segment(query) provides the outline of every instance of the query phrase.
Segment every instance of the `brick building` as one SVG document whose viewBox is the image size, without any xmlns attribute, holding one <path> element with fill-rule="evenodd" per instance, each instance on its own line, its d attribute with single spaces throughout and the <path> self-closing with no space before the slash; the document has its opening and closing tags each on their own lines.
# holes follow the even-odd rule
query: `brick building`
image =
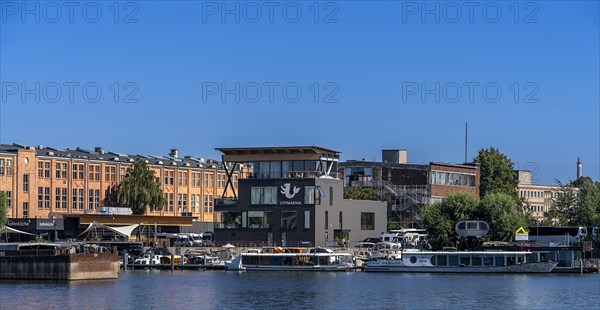
<svg viewBox="0 0 600 310">
<path fill-rule="evenodd" d="M 407 163 L 407 150 L 383 150 L 382 155 L 382 162 L 357 161 L 351 160 L 339 164 L 344 175 L 344 187 L 369 187 L 374 189 L 377 199 L 388 202 L 389 221 L 395 222 L 398 226 L 421 227 L 423 210 L 429 204 L 441 201 L 450 194 L 462 191 L 472 193 L 475 197 L 479 197 L 480 179 L 480 169 L 478 165 L 472 163 L 458 164 L 431 162 L 427 164 L 413 164 Z"/>
<path fill-rule="evenodd" d="M 61 150 L 43 146 L 33 147 L 29 146 L 0 144 L 0 191 L 6 192 L 8 203 L 8 218 L 47 218 L 52 215 L 67 213 L 101 213 L 104 206 L 117 206 L 116 189 L 125 176 L 128 167 L 132 166 L 136 159 L 145 160 L 160 182 L 168 204 L 160 211 L 148 210 L 147 215 L 162 216 L 182 216 L 191 217 L 203 222 L 215 222 L 214 200 L 222 195 L 226 181 L 226 172 L 221 162 L 187 156 L 180 158 L 176 149 L 171 150 L 169 156 L 148 156 L 132 155 L 110 152 L 98 147 L 93 151 L 80 148 Z M 237 189 L 237 181 L 240 177 L 241 169 L 236 169 L 232 174 L 232 186 L 225 191 L 226 196 L 234 196 Z"/>
</svg>

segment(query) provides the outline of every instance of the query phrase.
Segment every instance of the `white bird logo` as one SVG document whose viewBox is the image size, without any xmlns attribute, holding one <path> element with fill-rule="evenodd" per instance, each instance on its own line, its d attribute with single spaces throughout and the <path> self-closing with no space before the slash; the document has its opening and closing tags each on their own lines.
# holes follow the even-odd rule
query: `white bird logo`
<svg viewBox="0 0 600 310">
<path fill-rule="evenodd" d="M 291 188 L 289 187 L 291 187 L 290 183 L 286 183 L 282 186 L 281 187 L 281 191 L 280 193 L 285 195 L 287 199 L 292 199 L 300 190 L 301 189 L 295 186 L 294 185 L 293 192 L 293 193 L 290 192 Z"/>
</svg>

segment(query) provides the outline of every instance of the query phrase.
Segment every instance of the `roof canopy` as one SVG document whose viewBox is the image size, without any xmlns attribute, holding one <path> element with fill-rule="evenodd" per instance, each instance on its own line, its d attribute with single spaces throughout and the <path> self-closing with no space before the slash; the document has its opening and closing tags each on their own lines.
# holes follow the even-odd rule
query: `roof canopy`
<svg viewBox="0 0 600 310">
<path fill-rule="evenodd" d="M 78 237 L 83 235 L 95 228 L 104 228 L 125 237 L 130 237 L 130 236 L 134 229 L 138 227 L 140 225 L 139 224 L 117 227 L 113 227 L 98 223 L 99 222 L 92 222 L 85 231 L 81 233 Z"/>
<path fill-rule="evenodd" d="M 217 148 L 215 149 L 223 153 L 223 161 L 228 162 L 238 162 L 242 163 L 256 161 L 281 160 L 312 160 L 335 159 L 339 159 L 339 152 L 333 150 L 315 146 L 293 146 L 289 147 L 255 147 L 233 148 Z"/>
</svg>

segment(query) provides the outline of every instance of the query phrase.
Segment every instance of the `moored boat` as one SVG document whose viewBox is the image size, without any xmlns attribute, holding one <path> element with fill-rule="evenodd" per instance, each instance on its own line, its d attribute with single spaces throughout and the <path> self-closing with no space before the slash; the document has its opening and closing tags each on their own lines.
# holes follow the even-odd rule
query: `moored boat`
<svg viewBox="0 0 600 310">
<path fill-rule="evenodd" d="M 225 269 L 230 270 L 254 270 L 277 271 L 344 271 L 353 269 L 355 267 L 351 254 L 334 252 L 328 249 L 320 248 L 303 249 L 297 248 L 265 248 L 255 252 L 242 253 L 231 260 L 225 263 Z"/>
<path fill-rule="evenodd" d="M 400 259 L 380 259 L 371 261 L 363 267 L 365 272 L 410 272 L 441 273 L 550 273 L 556 266 L 558 262 L 527 262 L 527 256 L 532 252 L 522 251 L 465 251 L 457 252 L 443 251 L 439 252 L 431 251 L 405 251 Z"/>
</svg>

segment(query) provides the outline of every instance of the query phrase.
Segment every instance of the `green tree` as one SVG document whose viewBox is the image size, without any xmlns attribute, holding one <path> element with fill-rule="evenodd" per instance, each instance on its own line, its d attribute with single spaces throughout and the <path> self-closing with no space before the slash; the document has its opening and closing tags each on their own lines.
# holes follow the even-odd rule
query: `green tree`
<svg viewBox="0 0 600 310">
<path fill-rule="evenodd" d="M 521 226 L 526 227 L 533 224 L 533 219 L 521 210 L 517 202 L 510 196 L 504 193 L 488 193 L 480 202 L 476 210 L 476 218 L 480 220 L 485 221 L 490 225 L 490 232 L 484 239 L 496 241 L 512 241 L 516 230 Z"/>
<path fill-rule="evenodd" d="M 472 219 L 477 206 L 477 199 L 473 194 L 466 192 L 458 192 L 450 195 L 440 203 L 435 203 L 427 207 L 424 212 L 424 225 L 431 238 L 431 243 L 434 248 L 439 249 L 445 246 L 453 246 L 456 240 L 454 227 L 457 222 L 463 220 L 468 220 Z"/>
<path fill-rule="evenodd" d="M 344 199 L 363 200 L 376 200 L 376 196 L 374 191 L 372 188 L 368 187 L 349 187 L 351 188 L 347 188 L 344 192 Z"/>
<path fill-rule="evenodd" d="M 145 160 L 137 159 L 133 166 L 127 169 L 127 173 L 124 179 L 118 187 L 118 193 L 119 203 L 121 206 L 130 208 L 134 214 L 145 214 L 148 206 L 153 210 L 161 210 L 166 203 L 164 196 L 159 183 L 156 179 L 154 171 L 150 170 Z"/>
<path fill-rule="evenodd" d="M 578 199 L 572 188 L 572 187 L 564 185 L 558 180 L 556 180 L 559 188 L 557 192 L 557 197 L 553 198 L 552 205 L 548 211 L 544 213 L 546 219 L 544 223 L 548 225 L 567 226 L 573 226 L 578 225 L 577 206 Z"/>
<path fill-rule="evenodd" d="M 489 149 L 480 149 L 477 156 L 474 159 L 475 162 L 480 164 L 480 197 L 484 197 L 489 193 L 499 192 L 504 193 L 512 197 L 516 200 L 518 199 L 517 188 L 518 181 L 515 177 L 514 172 L 514 164 L 509 158 L 494 147 L 490 147 Z"/>
<path fill-rule="evenodd" d="M 600 182 L 593 183 L 590 177 L 581 177 L 570 184 L 580 189 L 577 197 L 576 208 L 574 212 L 574 223 L 578 226 L 600 226 Z"/>
<path fill-rule="evenodd" d="M 7 200 L 5 192 L 1 191 L 0 192 L 0 230 L 1 232 L 4 228 L 7 222 L 8 218 L 7 219 L 8 213 L 7 206 Z"/>
</svg>

